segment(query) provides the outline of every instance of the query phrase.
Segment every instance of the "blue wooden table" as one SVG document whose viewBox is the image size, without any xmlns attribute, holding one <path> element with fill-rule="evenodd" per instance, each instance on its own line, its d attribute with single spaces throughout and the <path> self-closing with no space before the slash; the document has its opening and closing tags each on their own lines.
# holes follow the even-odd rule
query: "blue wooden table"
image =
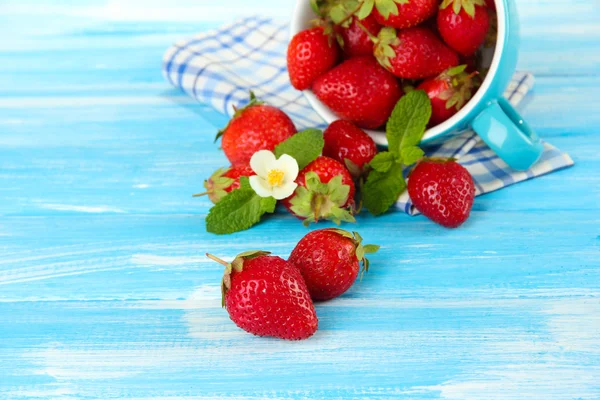
<svg viewBox="0 0 600 400">
<path fill-rule="evenodd" d="M 519 0 L 523 30 L 520 69 L 534 72 L 537 78 L 536 90 L 523 107 L 524 115 L 542 137 L 572 155 L 576 167 L 477 198 L 471 220 L 461 230 L 444 230 L 422 217 L 410 217 L 397 211 L 381 218 L 361 217 L 357 228 L 367 241 L 382 244 L 382 250 L 373 256 L 370 273 L 341 298 L 316 306 L 321 328 L 311 340 L 293 343 L 254 337 L 236 328 L 220 305 L 219 281 L 223 269 L 203 256 L 207 250 L 228 259 L 247 248 L 263 248 L 285 257 L 306 231 L 297 220 L 282 212 L 248 231 L 224 238 L 205 233 L 204 226 L 209 200 L 191 198 L 208 175 L 226 160 L 211 141 L 225 119 L 168 86 L 159 73 L 162 53 L 173 41 L 252 12 L 287 18 L 294 2 L 226 0 L 221 2 L 183 1 L 66 1 L 3 0 L 0 11 L 0 399 L 253 399 L 258 398 L 547 399 L 600 399 L 600 67 L 599 0 Z"/>
</svg>

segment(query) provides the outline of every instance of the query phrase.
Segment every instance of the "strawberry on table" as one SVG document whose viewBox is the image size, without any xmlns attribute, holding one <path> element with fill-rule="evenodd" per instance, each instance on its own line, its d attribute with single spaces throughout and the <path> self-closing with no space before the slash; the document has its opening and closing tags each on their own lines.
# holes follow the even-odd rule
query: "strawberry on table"
<svg viewBox="0 0 600 400">
<path fill-rule="evenodd" d="M 459 53 L 464 56 L 468 56 L 472 55 L 484 44 L 490 25 L 490 18 L 485 0 L 444 0 L 441 5 L 437 18 L 437 23 L 439 32 L 446 44 Z"/>
<path fill-rule="evenodd" d="M 226 309 L 232 321 L 243 330 L 258 336 L 269 336 L 289 340 L 299 340 L 306 339 L 316 332 L 318 325 L 318 321 L 311 298 L 301 274 L 295 266 L 278 257 L 270 256 L 268 252 L 258 251 L 249 251 L 238 255 L 231 263 L 227 263 L 207 253 L 209 258 L 225 266 L 225 271 L 222 282 L 222 304 Z"/>
<path fill-rule="evenodd" d="M 472 78 L 477 73 L 469 74 L 465 72 L 468 65 L 462 65 L 449 69 L 437 77 L 423 81 L 417 88 L 426 92 L 431 101 L 432 109 L 432 114 L 429 122 L 429 126 L 435 126 L 447 120 L 457 113 L 471 98 L 475 90 L 475 86 Z"/>
<path fill-rule="evenodd" d="M 248 165 L 253 154 L 260 150 L 266 150 L 273 151 L 276 146 L 296 133 L 296 129 L 290 118 L 282 111 L 275 107 L 267 105 L 257 100 L 253 93 L 251 93 L 250 102 L 244 108 L 238 109 L 228 125 L 218 133 L 217 138 L 222 137 L 222 149 L 233 166 Z"/>
<path fill-rule="evenodd" d="M 323 155 L 334 159 L 344 164 L 355 178 L 359 177 L 362 173 L 364 165 L 370 162 L 377 153 L 376 145 L 372 138 L 359 128 L 350 122 L 343 120 L 337 120 L 330 124 L 323 134 L 325 143 L 323 151 Z"/>
<path fill-rule="evenodd" d="M 249 165 L 240 165 L 227 168 L 221 168 L 211 175 L 209 179 L 204 181 L 204 185 L 206 192 L 194 195 L 194 197 L 198 197 L 208 195 L 209 199 L 215 204 L 217 203 L 230 192 L 239 188 L 240 186 L 240 177 L 244 176 L 248 177 L 256 175 Z"/>
<path fill-rule="evenodd" d="M 407 28 L 418 25 L 433 16 L 436 12 L 438 8 L 438 0 L 376 0 L 373 14 L 377 22 L 385 26 L 401 29 Z"/>
<path fill-rule="evenodd" d="M 316 301 L 322 301 L 335 298 L 346 292 L 356 280 L 360 269 L 360 262 L 362 262 L 364 271 L 368 271 L 369 261 L 365 258 L 365 254 L 376 252 L 380 246 L 372 245 L 363 245 L 361 236 L 357 232 L 352 233 L 339 229 L 324 229 L 311 232 L 301 239 L 290 255 L 288 262 L 296 266 L 304 278 L 311 297 Z"/>
<path fill-rule="evenodd" d="M 355 15 L 351 18 L 349 26 L 347 27 L 337 25 L 335 28 L 339 40 L 344 54 L 346 58 L 372 55 L 374 44 L 370 36 L 365 32 L 365 28 L 371 35 L 376 36 L 382 28 L 373 15 L 371 15 L 360 21 Z"/>
<path fill-rule="evenodd" d="M 429 29 L 421 26 L 398 31 L 392 28 L 383 28 L 378 35 L 375 51 L 375 55 L 380 64 L 386 68 L 399 78 L 408 79 L 422 79 L 437 75 L 449 68 L 458 65 L 458 56 L 453 50 L 449 48 Z"/>
<path fill-rule="evenodd" d="M 309 89 L 315 80 L 317 78 L 332 68 L 337 63 L 340 53 L 337 42 L 332 39 L 331 35 L 326 34 L 323 27 L 315 27 L 297 33 L 292 39 L 288 47 L 287 56 L 287 63 L 290 80 L 295 89 L 302 90 Z"/>
<path fill-rule="evenodd" d="M 417 164 L 409 176 L 408 185 L 408 192 L 415 207 L 424 215 L 435 222 L 447 228 L 455 228 L 461 225 L 468 219 L 474 201 L 475 189 L 473 179 L 467 170 L 453 160 L 437 159 L 425 159 Z"/>
<path fill-rule="evenodd" d="M 388 71 L 381 67 L 372 56 L 349 59 L 318 78 L 313 85 L 313 92 L 319 99 L 341 118 L 351 121 L 361 128 L 372 129 L 382 126 L 388 119 L 395 105 L 402 95 L 402 91 L 395 77 Z"/>
<path fill-rule="evenodd" d="M 307 165 L 299 174 L 296 180 L 298 187 L 293 195 L 283 201 L 284 206 L 294 215 L 303 220 L 306 225 L 312 222 L 317 222 L 322 219 L 330 220 L 338 224 L 342 222 L 356 222 L 350 210 L 354 204 L 355 186 L 351 175 L 344 165 L 333 159 L 320 155 L 316 160 Z"/>
</svg>

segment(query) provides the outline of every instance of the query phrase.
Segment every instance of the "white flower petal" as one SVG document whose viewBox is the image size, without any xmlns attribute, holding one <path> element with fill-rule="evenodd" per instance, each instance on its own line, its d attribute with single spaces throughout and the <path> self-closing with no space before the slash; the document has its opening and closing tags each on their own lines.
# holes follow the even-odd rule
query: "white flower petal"
<svg viewBox="0 0 600 400">
<path fill-rule="evenodd" d="M 259 176 L 266 178 L 269 170 L 272 169 L 272 166 L 276 161 L 275 155 L 271 152 L 267 150 L 261 150 L 253 154 L 250 161 L 250 165 L 253 171 Z"/>
<path fill-rule="evenodd" d="M 298 185 L 294 182 L 290 182 L 290 183 L 277 187 L 273 187 L 272 190 L 272 196 L 277 200 L 281 200 L 286 198 L 292 195 L 296 189 Z"/>
<path fill-rule="evenodd" d="M 273 197 L 273 190 L 264 179 L 259 176 L 249 176 L 249 182 L 252 189 L 256 192 L 258 196 L 263 197 Z"/>
<path fill-rule="evenodd" d="M 276 168 L 284 172 L 284 180 L 283 185 L 290 183 L 295 181 L 298 175 L 299 171 L 299 167 L 297 161 L 292 157 L 284 153 L 275 163 L 275 168 Z"/>
</svg>

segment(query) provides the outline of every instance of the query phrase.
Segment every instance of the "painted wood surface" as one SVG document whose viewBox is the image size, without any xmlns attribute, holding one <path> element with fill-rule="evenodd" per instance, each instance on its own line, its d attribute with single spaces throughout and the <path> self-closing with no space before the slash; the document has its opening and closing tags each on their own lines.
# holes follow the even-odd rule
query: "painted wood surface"
<svg viewBox="0 0 600 400">
<path fill-rule="evenodd" d="M 523 35 L 520 68 L 536 73 L 536 90 L 523 107 L 525 117 L 544 139 L 572 154 L 576 167 L 478 198 L 470 221 L 461 230 L 443 230 L 425 219 L 396 212 L 377 219 L 362 215 L 356 227 L 367 240 L 384 246 L 373 258 L 370 274 L 341 298 L 317 306 L 321 329 L 312 339 L 296 343 L 253 337 L 237 329 L 220 307 L 218 283 L 223 270 L 202 255 L 208 250 L 227 259 L 248 248 L 263 248 L 285 257 L 307 230 L 283 211 L 249 231 L 228 237 L 217 237 L 203 232 L 208 200 L 191 198 L 208 174 L 226 161 L 211 140 L 225 119 L 170 88 L 160 75 L 160 59 L 166 47 L 178 38 L 219 25 L 235 17 L 258 12 L 286 19 L 294 2 L 270 0 L 180 1 L 1 1 L 0 5 L 0 384 L 0 399 L 166 399 L 345 398 L 460 399 L 600 399 L 600 51 L 599 0 L 519 0 Z"/>
</svg>

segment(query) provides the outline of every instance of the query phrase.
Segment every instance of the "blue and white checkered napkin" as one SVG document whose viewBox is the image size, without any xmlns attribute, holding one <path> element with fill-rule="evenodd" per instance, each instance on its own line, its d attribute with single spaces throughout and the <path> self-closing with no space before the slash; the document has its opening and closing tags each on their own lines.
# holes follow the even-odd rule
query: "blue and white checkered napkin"
<svg viewBox="0 0 600 400">
<path fill-rule="evenodd" d="M 302 94 L 290 85 L 286 67 L 286 51 L 289 38 L 287 24 L 274 23 L 270 18 L 248 17 L 214 31 L 201 33 L 191 38 L 177 42 L 164 55 L 163 71 L 167 80 L 204 104 L 209 104 L 221 113 L 232 116 L 234 106 L 238 107 L 248 102 L 248 93 L 251 89 L 257 97 L 272 105 L 283 109 L 294 121 L 298 129 L 313 127 L 325 128 L 325 123 L 310 106 Z M 427 148 L 427 155 L 437 157 L 454 157 L 469 170 L 475 181 L 478 195 L 494 191 L 513 184 L 573 165 L 569 156 L 547 143 L 541 160 L 529 171 L 522 172 L 511 169 L 470 130 L 439 146 Z M 518 104 L 532 87 L 534 82 L 533 75 L 525 73 L 516 73 L 505 94 L 513 105 Z M 397 201 L 397 207 L 409 214 L 417 214 L 406 192 Z"/>
</svg>

